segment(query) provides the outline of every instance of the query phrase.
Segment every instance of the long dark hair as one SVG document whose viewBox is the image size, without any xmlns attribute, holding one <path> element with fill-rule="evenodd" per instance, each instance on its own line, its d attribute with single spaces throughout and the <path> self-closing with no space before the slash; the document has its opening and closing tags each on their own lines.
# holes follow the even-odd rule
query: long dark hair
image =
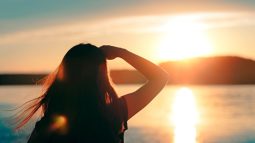
<svg viewBox="0 0 255 143">
<path fill-rule="evenodd" d="M 95 112 L 99 111 L 100 117 L 107 118 L 106 119 L 114 122 L 119 120 L 114 117 L 118 117 L 119 112 L 113 112 L 113 109 L 117 107 L 114 104 L 118 97 L 114 89 L 111 84 L 111 80 L 109 79 L 107 67 L 106 58 L 104 54 L 100 49 L 93 45 L 89 44 L 78 44 L 70 49 L 66 54 L 63 59 L 61 63 L 56 70 L 47 76 L 43 81 L 43 91 L 42 95 L 34 99 L 27 102 L 22 106 L 20 111 L 16 117 L 16 129 L 23 127 L 33 116 L 38 110 L 42 109 L 41 117 L 49 115 L 56 112 L 61 112 L 64 108 L 62 104 L 66 103 L 68 99 L 63 99 L 66 95 L 70 93 L 72 97 L 78 96 L 74 94 L 81 94 L 78 100 L 83 99 L 79 102 L 87 102 L 79 104 L 85 104 L 77 108 L 89 108 L 90 112 Z M 114 123 L 117 125 L 109 125 L 116 129 L 119 128 L 118 123 Z M 79 105 L 71 105 L 72 107 Z"/>
</svg>

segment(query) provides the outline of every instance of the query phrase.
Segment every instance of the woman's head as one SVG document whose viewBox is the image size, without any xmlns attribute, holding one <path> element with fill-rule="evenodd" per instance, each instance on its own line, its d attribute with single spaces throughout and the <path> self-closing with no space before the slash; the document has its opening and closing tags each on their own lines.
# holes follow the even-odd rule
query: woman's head
<svg viewBox="0 0 255 143">
<path fill-rule="evenodd" d="M 65 55 L 59 67 L 57 75 L 57 78 L 62 81 L 65 82 L 83 83 L 84 84 L 95 81 L 97 80 L 100 68 L 101 67 L 106 64 L 106 59 L 103 53 L 100 49 L 93 45 L 89 44 L 78 44 L 70 49 Z"/>
<path fill-rule="evenodd" d="M 17 116 L 17 129 L 21 127 L 29 121 L 32 116 L 36 113 L 38 109 L 42 107 L 44 115 L 48 108 L 54 107 L 49 105 L 60 104 L 58 103 L 48 103 L 55 101 L 60 101 L 58 100 L 50 100 L 51 98 L 56 97 L 56 94 L 60 94 L 57 98 L 62 98 L 61 92 L 62 93 L 64 92 L 60 90 L 66 89 L 72 87 L 83 90 L 90 89 L 97 91 L 94 95 L 89 96 L 97 96 L 97 98 L 100 108 L 104 109 L 107 104 L 113 102 L 117 99 L 117 95 L 112 86 L 111 85 L 108 75 L 107 67 L 106 58 L 102 50 L 94 45 L 88 44 L 78 44 L 70 49 L 65 55 L 61 63 L 54 73 L 49 74 L 44 82 L 44 89 L 43 94 L 39 97 L 32 100 L 27 104 L 23 111 L 21 111 L 19 116 Z M 79 93 L 87 94 L 83 92 Z M 83 96 L 86 98 L 86 95 Z"/>
</svg>

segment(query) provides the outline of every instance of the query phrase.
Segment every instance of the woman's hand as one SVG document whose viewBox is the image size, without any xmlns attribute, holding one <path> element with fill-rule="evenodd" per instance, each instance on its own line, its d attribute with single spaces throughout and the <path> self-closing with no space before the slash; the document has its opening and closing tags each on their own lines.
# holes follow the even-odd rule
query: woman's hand
<svg viewBox="0 0 255 143">
<path fill-rule="evenodd" d="M 124 49 L 116 47 L 108 45 L 104 45 L 99 48 L 103 51 L 103 52 L 108 60 L 112 60 L 120 56 L 120 52 Z"/>
</svg>

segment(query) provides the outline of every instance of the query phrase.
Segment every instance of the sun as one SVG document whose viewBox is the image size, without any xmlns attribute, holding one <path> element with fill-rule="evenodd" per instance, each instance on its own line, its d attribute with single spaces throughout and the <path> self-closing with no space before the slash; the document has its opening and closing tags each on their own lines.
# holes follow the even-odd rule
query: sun
<svg viewBox="0 0 255 143">
<path fill-rule="evenodd" d="M 195 57 L 204 56 L 208 55 L 212 53 L 212 45 L 204 31 L 206 26 L 201 22 L 195 20 L 187 16 L 178 16 L 170 19 L 167 23 L 163 25 L 162 30 L 164 33 L 162 40 L 159 45 L 158 55 L 160 59 L 165 60 L 181 60 Z"/>
</svg>

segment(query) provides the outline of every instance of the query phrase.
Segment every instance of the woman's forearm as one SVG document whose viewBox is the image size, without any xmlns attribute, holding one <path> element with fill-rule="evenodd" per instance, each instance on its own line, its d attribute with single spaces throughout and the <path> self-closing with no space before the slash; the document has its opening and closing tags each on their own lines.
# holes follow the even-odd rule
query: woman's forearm
<svg viewBox="0 0 255 143">
<path fill-rule="evenodd" d="M 125 49 L 120 48 L 118 53 L 118 57 L 122 58 L 124 60 L 131 65 L 136 69 L 142 73 L 148 80 L 155 80 L 163 82 L 166 82 L 168 78 L 168 74 L 161 68 L 153 63 Z"/>
<path fill-rule="evenodd" d="M 116 58 L 117 57 L 121 58 L 124 60 L 144 75 L 148 80 L 148 82 L 143 85 L 138 89 L 125 95 L 123 95 L 123 97 L 127 102 L 128 116 L 128 120 L 132 117 L 138 112 L 144 108 L 147 104 L 151 102 L 156 95 L 161 91 L 167 82 L 168 80 L 168 75 L 163 69 L 151 62 L 139 56 L 124 49 L 111 46 L 107 45 L 105 45 L 101 47 L 101 48 L 105 55 L 108 60 L 111 60 Z"/>
</svg>

